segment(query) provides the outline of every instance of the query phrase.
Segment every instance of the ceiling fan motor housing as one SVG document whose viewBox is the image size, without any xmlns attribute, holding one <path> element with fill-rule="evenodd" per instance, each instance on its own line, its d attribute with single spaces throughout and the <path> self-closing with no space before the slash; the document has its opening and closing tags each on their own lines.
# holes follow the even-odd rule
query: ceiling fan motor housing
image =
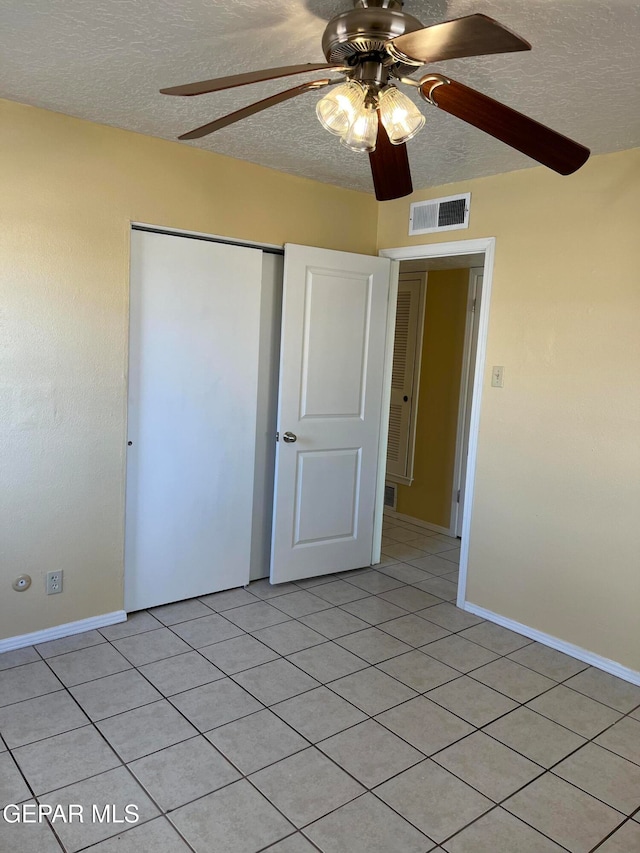
<svg viewBox="0 0 640 853">
<path fill-rule="evenodd" d="M 393 61 L 385 49 L 386 42 L 398 36 L 422 29 L 423 25 L 417 18 L 403 12 L 401 0 L 355 0 L 355 8 L 335 16 L 328 24 L 322 37 L 322 48 L 327 61 L 356 67 L 363 61 L 378 58 L 394 76 L 402 76 L 416 71 L 415 66 L 405 65 Z"/>
</svg>

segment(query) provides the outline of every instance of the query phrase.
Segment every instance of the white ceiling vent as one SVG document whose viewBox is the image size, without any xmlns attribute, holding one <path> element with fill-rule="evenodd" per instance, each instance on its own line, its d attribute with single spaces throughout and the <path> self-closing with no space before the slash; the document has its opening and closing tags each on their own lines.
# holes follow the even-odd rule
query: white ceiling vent
<svg viewBox="0 0 640 853">
<path fill-rule="evenodd" d="M 410 204 L 409 235 L 413 235 L 468 228 L 471 192 L 454 196 Z"/>
</svg>

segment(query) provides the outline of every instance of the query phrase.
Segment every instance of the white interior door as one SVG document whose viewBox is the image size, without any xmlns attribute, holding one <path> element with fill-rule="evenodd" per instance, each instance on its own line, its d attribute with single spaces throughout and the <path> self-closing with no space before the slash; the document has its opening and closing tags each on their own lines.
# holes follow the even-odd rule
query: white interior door
<svg viewBox="0 0 640 853">
<path fill-rule="evenodd" d="M 285 253 L 279 399 L 271 573 L 272 583 L 324 574 L 370 565 L 372 554 L 383 384 L 383 373 L 391 265 L 387 259 L 287 244 Z"/>
<path fill-rule="evenodd" d="M 257 249 L 225 245 L 181 236 L 133 231 L 131 253 L 130 345 L 125 558 L 125 609 L 131 611 L 246 584 L 249 578 L 255 452 L 262 252 Z"/>
</svg>

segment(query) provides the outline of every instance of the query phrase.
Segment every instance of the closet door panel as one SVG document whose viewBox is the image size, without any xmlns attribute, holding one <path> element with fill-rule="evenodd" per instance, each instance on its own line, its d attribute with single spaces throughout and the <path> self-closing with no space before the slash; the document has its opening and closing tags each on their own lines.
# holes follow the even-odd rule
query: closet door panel
<svg viewBox="0 0 640 853">
<path fill-rule="evenodd" d="M 258 249 L 232 246 L 180 236 L 133 230 L 131 252 L 130 329 L 125 558 L 125 609 L 131 611 L 244 585 L 249 577 L 256 441 L 262 252 Z"/>
</svg>

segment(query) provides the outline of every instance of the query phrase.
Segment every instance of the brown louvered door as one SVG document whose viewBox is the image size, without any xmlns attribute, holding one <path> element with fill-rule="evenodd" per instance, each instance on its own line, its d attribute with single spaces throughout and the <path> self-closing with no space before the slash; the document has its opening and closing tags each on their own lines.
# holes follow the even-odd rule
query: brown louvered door
<svg viewBox="0 0 640 853">
<path fill-rule="evenodd" d="M 387 459 L 387 474 L 393 479 L 408 480 L 411 476 L 411 466 L 413 443 L 412 425 L 415 421 L 415 409 L 417 405 L 416 365 L 420 304 L 424 283 L 424 274 L 401 273 L 399 279 L 394 345 Z"/>
</svg>

